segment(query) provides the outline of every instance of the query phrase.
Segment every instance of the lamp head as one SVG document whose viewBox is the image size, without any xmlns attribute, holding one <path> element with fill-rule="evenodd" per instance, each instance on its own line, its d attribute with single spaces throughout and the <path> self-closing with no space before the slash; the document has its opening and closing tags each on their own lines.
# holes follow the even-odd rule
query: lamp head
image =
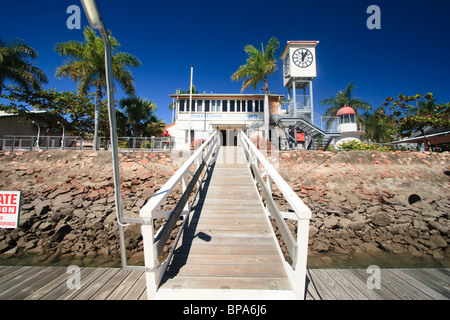
<svg viewBox="0 0 450 320">
<path fill-rule="evenodd" d="M 92 29 L 96 29 L 99 30 L 104 29 L 104 25 L 97 5 L 96 0 L 81 0 L 83 7 L 90 25 Z"/>
</svg>

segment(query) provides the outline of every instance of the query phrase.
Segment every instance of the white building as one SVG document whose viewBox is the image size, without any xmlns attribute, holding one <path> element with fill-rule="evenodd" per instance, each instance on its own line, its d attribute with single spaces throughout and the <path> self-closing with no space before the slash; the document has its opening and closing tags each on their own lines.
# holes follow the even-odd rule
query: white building
<svg viewBox="0 0 450 320">
<path fill-rule="evenodd" d="M 176 94 L 169 96 L 175 100 L 175 122 L 166 128 L 171 136 L 175 138 L 176 149 L 188 149 L 190 143 L 191 147 L 207 138 L 210 133 L 215 130 L 220 130 L 224 145 L 236 145 L 237 136 L 236 134 L 237 130 L 242 130 L 247 132 L 250 130 L 263 130 L 264 122 L 264 94 L 192 94 L 192 108 L 190 108 L 190 94 Z M 279 113 L 279 103 L 283 96 L 279 95 L 270 94 L 269 97 L 270 114 Z M 191 140 L 189 144 L 189 136 Z"/>
</svg>

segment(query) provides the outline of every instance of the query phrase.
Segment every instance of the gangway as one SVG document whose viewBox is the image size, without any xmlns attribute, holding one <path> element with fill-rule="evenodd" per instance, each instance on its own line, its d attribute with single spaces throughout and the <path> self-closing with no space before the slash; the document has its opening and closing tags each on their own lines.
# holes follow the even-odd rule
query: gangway
<svg viewBox="0 0 450 320">
<path fill-rule="evenodd" d="M 263 299 L 305 299 L 306 266 L 310 210 L 287 184 L 269 162 L 243 132 L 239 133 L 238 146 L 230 147 L 220 146 L 219 132 L 214 132 L 140 211 L 144 249 L 147 292 L 149 299 L 240 299 L 248 300 Z M 292 235 L 284 220 L 285 213 L 280 212 L 272 196 L 272 185 L 275 184 L 293 211 L 287 214 L 298 221 L 296 237 Z M 173 211 L 166 212 L 159 211 L 161 205 L 181 180 L 183 184 L 183 194 Z M 288 262 L 284 257 L 270 222 L 269 215 L 275 220 L 291 257 Z M 163 250 L 171 234 L 179 226 L 174 244 L 164 261 L 160 261 Z M 160 230 L 154 230 L 153 220 L 163 216 L 168 220 Z"/>
</svg>

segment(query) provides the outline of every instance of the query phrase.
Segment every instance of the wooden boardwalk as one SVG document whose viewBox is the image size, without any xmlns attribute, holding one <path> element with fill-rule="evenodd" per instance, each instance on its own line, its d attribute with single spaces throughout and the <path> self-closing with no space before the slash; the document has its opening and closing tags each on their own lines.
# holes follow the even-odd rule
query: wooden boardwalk
<svg viewBox="0 0 450 320">
<path fill-rule="evenodd" d="M 157 294 L 160 298 L 174 297 L 174 288 L 188 294 L 193 289 L 216 290 L 253 290 L 252 294 L 262 295 L 277 292 L 280 298 L 294 295 L 282 262 L 277 241 L 274 235 L 253 181 L 241 148 L 231 147 L 221 147 L 218 156 L 218 160 L 211 170 L 199 198 L 193 209 L 189 223 L 184 232 L 180 246 L 176 249 L 173 259 L 166 272 Z"/>
<path fill-rule="evenodd" d="M 147 298 L 146 293 L 144 273 L 136 271 L 124 273 L 120 268 L 81 268 L 80 283 L 80 288 L 69 289 L 67 282 L 73 274 L 67 272 L 67 268 L 57 267 L 0 266 L 0 300 L 143 300 Z M 307 279 L 307 300 L 450 300 L 450 269 L 381 269 L 381 288 L 372 290 L 367 288 L 366 281 L 369 276 L 365 269 L 309 269 Z M 253 296 L 248 296 L 247 300 L 254 300 Z"/>
</svg>

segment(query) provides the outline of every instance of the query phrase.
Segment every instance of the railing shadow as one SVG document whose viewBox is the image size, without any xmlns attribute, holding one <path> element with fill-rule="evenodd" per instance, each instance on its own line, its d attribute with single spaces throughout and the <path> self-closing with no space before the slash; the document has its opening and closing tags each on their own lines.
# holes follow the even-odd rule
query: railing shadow
<svg viewBox="0 0 450 320">
<path fill-rule="evenodd" d="M 203 207 L 206 196 L 210 185 L 216 162 L 213 163 L 207 170 L 203 183 L 202 189 L 199 194 L 195 204 L 192 209 L 189 219 L 186 223 L 181 240 L 181 245 L 175 249 L 172 259 L 167 268 L 164 276 L 161 281 L 160 286 L 164 284 L 168 280 L 176 277 L 180 270 L 187 262 L 194 240 L 198 238 L 206 242 L 211 241 L 212 237 L 204 232 L 197 232 L 197 226 Z"/>
</svg>

